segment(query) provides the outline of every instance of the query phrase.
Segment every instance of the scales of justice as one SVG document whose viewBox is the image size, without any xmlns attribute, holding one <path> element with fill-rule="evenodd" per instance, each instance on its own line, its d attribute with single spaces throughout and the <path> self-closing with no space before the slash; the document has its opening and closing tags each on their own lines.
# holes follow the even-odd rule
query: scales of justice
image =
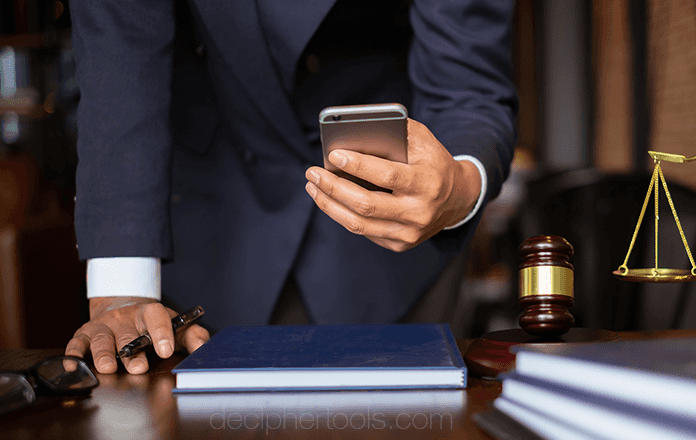
<svg viewBox="0 0 696 440">
<path fill-rule="evenodd" d="M 567 309 L 574 303 L 574 269 L 570 261 L 574 251 L 572 245 L 563 238 L 556 236 L 537 236 L 525 240 L 518 249 L 523 260 L 519 267 L 519 280 L 518 303 L 524 310 L 519 319 L 520 328 L 491 332 L 472 342 L 463 356 L 470 372 L 485 378 L 495 378 L 498 374 L 514 367 L 516 347 L 530 346 L 550 352 L 567 344 L 609 342 L 619 338 L 615 332 L 599 329 L 573 328 L 574 318 Z M 648 151 L 655 164 L 648 190 L 624 262 L 612 273 L 622 281 L 655 283 L 696 281 L 696 266 L 660 165 L 661 161 L 682 164 L 696 160 L 696 156 L 692 157 L 676 154 Z M 658 260 L 659 186 L 663 187 L 692 269 L 660 268 Z M 654 268 L 629 269 L 627 265 L 650 201 L 654 198 L 655 233 Z"/>
</svg>

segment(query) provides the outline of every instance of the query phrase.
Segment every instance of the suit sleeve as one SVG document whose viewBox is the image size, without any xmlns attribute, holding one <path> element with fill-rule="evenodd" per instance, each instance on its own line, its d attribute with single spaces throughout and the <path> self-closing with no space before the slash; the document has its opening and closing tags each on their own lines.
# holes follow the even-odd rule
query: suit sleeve
<svg viewBox="0 0 696 440">
<path fill-rule="evenodd" d="M 81 259 L 122 256 L 140 256 L 166 258 L 171 256 L 171 235 L 168 212 L 170 184 L 171 138 L 169 116 L 171 95 L 172 59 L 172 42 L 174 34 L 174 14 L 172 0 L 81 0 L 70 4 L 73 30 L 73 43 L 77 64 L 77 74 L 81 95 L 78 110 L 78 158 L 75 221 Z"/>
<path fill-rule="evenodd" d="M 517 95 L 512 80 L 510 35 L 514 3 L 508 0 L 414 0 L 411 9 L 411 22 L 413 29 L 413 40 L 409 57 L 409 77 L 413 88 L 412 117 L 425 124 L 453 155 L 470 155 L 480 160 L 486 170 L 487 185 L 486 202 L 499 194 L 502 183 L 508 175 L 513 154 L 516 132 L 514 123 L 518 105 Z M 474 231 L 483 212 L 482 208 L 471 221 L 459 228 L 440 232 L 432 240 L 437 246 L 452 251 L 461 250 Z"/>
</svg>

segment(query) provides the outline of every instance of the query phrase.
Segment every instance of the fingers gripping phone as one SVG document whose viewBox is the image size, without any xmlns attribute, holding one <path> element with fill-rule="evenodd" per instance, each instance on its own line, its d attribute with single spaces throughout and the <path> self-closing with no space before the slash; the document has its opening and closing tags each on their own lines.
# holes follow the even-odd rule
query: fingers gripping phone
<svg viewBox="0 0 696 440">
<path fill-rule="evenodd" d="M 402 104 L 371 104 L 369 105 L 335 106 L 326 108 L 320 112 L 319 119 L 324 161 L 324 167 L 340 176 L 355 182 L 368 189 L 375 190 L 386 190 L 369 182 L 341 171 L 328 161 L 328 154 L 335 149 L 347 149 L 393 161 L 407 163 L 407 110 Z"/>
</svg>

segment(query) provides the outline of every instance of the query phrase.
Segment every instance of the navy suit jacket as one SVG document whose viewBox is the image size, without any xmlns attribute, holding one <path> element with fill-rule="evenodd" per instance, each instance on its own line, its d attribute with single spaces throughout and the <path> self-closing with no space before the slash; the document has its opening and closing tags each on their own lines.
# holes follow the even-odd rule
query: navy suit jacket
<svg viewBox="0 0 696 440">
<path fill-rule="evenodd" d="M 206 323 L 214 329 L 233 324 L 259 324 L 267 322 L 287 275 L 293 272 L 311 318 L 318 323 L 387 322 L 400 319 L 436 279 L 451 256 L 461 250 L 477 225 L 480 214 L 463 227 L 441 233 L 410 251 L 397 254 L 349 232 L 318 210 L 304 188 L 306 167 L 323 163 L 316 136 L 316 120 L 322 107 L 352 102 L 402 102 L 408 106 L 411 117 L 425 124 L 452 153 L 477 156 L 487 170 L 489 200 L 497 194 L 510 166 L 515 134 L 516 95 L 511 83 L 510 40 L 511 2 L 483 0 L 412 0 L 410 7 L 412 38 L 404 81 L 373 57 L 332 70 L 315 88 L 297 98 L 294 77 L 299 58 L 336 0 L 188 0 L 196 35 L 188 35 L 173 0 L 86 0 L 72 3 L 73 37 L 80 87 L 76 227 L 81 258 L 140 256 L 163 258 L 162 292 L 184 308 L 198 303 L 206 308 Z"/>
</svg>

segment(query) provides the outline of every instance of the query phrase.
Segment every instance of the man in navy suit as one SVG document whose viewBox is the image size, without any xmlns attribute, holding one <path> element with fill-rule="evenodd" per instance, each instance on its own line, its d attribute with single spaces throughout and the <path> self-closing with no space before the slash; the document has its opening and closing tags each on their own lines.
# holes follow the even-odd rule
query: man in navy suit
<svg viewBox="0 0 696 440">
<path fill-rule="evenodd" d="M 148 330 L 158 356 L 169 357 L 176 342 L 169 321 L 175 310 L 161 305 L 162 294 L 180 309 L 200 303 L 206 309 L 205 326 L 214 330 L 233 324 L 264 324 L 270 321 L 284 292 L 297 291 L 310 323 L 396 322 L 403 318 L 472 235 L 486 202 L 496 196 L 509 170 L 515 135 L 516 96 L 511 81 L 510 30 L 513 2 L 481 0 L 254 0 L 124 1 L 96 0 L 71 3 L 73 34 L 80 88 L 76 225 L 80 257 L 87 260 L 91 320 L 77 331 L 65 353 L 82 357 L 90 350 L 98 372 L 116 371 L 115 350 Z M 335 150 L 328 159 L 339 168 L 392 192 L 370 192 L 323 169 L 317 117 L 325 106 L 399 101 L 409 107 L 408 164 L 395 163 L 346 150 Z M 191 351 L 208 339 L 208 331 L 195 324 L 175 337 L 178 344 Z M 131 374 L 149 369 L 143 353 L 122 361 Z"/>
</svg>

